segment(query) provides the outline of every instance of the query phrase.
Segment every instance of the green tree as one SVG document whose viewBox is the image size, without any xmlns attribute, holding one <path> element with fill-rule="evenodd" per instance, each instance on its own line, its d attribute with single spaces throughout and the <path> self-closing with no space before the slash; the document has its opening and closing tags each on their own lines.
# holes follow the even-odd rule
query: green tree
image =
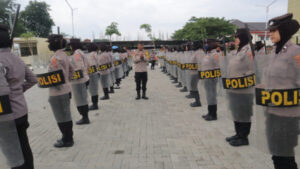
<svg viewBox="0 0 300 169">
<path fill-rule="evenodd" d="M 36 37 L 48 37 L 51 32 L 52 34 L 52 29 L 50 28 L 55 25 L 49 13 L 50 9 L 50 7 L 46 2 L 30 1 L 28 5 L 26 6 L 25 10 L 21 12 L 21 18 L 26 28 L 29 32 L 33 32 Z"/>
<path fill-rule="evenodd" d="M 28 33 L 24 33 L 21 35 L 22 39 L 23 37 L 28 46 L 31 56 L 33 56 L 33 40 L 34 36 L 35 36 L 33 32 L 26 32 Z"/>
<path fill-rule="evenodd" d="M 14 0 L 0 0 L 0 23 L 3 24 L 9 25 L 9 19 L 13 19 L 14 18 L 10 18 L 9 14 L 15 14 L 16 10 L 16 4 Z M 17 37 L 21 35 L 21 34 L 26 32 L 26 29 L 24 25 L 21 20 L 18 20 L 18 22 L 15 28 L 15 36 Z M 10 16 L 14 17 L 12 15 Z M 13 22 L 12 20 L 10 21 Z"/>
<path fill-rule="evenodd" d="M 148 37 L 152 40 L 153 40 L 152 32 L 152 28 L 150 24 L 142 24 L 140 27 L 140 29 L 144 29 L 147 34 Z"/>
<path fill-rule="evenodd" d="M 112 43 L 111 44 L 112 39 L 112 36 L 115 34 L 119 36 L 121 36 L 121 34 L 118 29 L 118 24 L 117 22 L 113 22 L 108 26 L 107 26 L 106 30 L 105 35 L 109 36 L 110 40 L 111 45 Z"/>
<path fill-rule="evenodd" d="M 228 21 L 223 18 L 213 18 L 215 17 L 202 18 L 192 17 L 185 25 L 182 29 L 178 30 L 173 34 L 172 39 L 177 40 L 202 40 L 208 38 L 220 38 L 224 36 L 224 35 L 228 35 L 233 34 L 236 28 L 235 26 Z"/>
</svg>

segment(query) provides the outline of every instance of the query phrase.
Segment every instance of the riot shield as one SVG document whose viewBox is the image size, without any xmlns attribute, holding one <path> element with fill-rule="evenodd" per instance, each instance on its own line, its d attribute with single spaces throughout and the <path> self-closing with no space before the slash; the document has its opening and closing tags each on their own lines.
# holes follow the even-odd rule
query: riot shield
<svg viewBox="0 0 300 169">
<path fill-rule="evenodd" d="M 199 77 L 198 74 L 198 62 L 200 55 L 195 52 L 190 52 L 189 67 L 189 77 L 190 75 L 189 90 L 192 91 L 199 91 L 198 88 Z"/>
<path fill-rule="evenodd" d="M 220 88 L 218 84 L 219 84 L 219 80 L 221 79 L 221 73 L 219 59 L 219 54 L 214 51 L 210 53 L 206 53 L 202 52 L 201 54 L 200 61 L 199 75 L 200 83 L 199 88 L 202 104 L 203 105 L 217 105 L 217 100 L 218 94 L 220 90 L 217 90 Z"/>
<path fill-rule="evenodd" d="M 0 168 L 9 168 L 21 166 L 24 163 L 23 154 L 22 150 L 20 145 L 19 138 L 13 114 L 11 109 L 9 97 L 8 95 L 4 96 L 0 96 L 0 129 L 1 127 L 0 134 Z"/>
<path fill-rule="evenodd" d="M 189 92 L 190 90 L 191 92 L 191 75 L 190 71 L 191 71 L 190 69 L 192 64 L 191 63 L 191 53 L 190 51 L 186 51 L 185 53 L 186 67 L 185 72 L 186 80 L 185 78 L 186 82 L 186 86 Z"/>
<path fill-rule="evenodd" d="M 289 57 L 289 52 L 284 52 L 277 55 L 261 55 L 256 57 L 256 61 L 257 65 L 256 70 L 257 76 L 260 81 L 258 81 L 255 91 L 256 99 L 255 111 L 256 119 L 256 131 L 254 139 L 256 140 L 256 145 L 258 149 L 269 153 L 274 156 L 289 157 L 298 156 L 300 152 L 299 134 L 300 110 L 300 80 L 299 82 L 300 67 L 293 57 Z"/>
<path fill-rule="evenodd" d="M 245 46 L 240 52 L 229 55 L 223 59 L 222 58 L 223 63 L 221 63 L 222 81 L 223 88 L 226 90 L 227 103 L 231 117 L 232 117 L 233 121 L 238 122 L 251 122 L 251 118 L 253 114 L 253 105 L 254 91 L 254 87 L 256 83 L 255 78 L 254 63 L 253 58 L 251 54 L 249 46 Z"/>
<path fill-rule="evenodd" d="M 181 83 L 182 83 L 182 72 L 181 74 L 182 70 L 181 68 L 182 62 L 182 54 L 179 52 L 177 52 L 176 61 L 177 59 L 177 68 L 178 82 Z"/>
</svg>

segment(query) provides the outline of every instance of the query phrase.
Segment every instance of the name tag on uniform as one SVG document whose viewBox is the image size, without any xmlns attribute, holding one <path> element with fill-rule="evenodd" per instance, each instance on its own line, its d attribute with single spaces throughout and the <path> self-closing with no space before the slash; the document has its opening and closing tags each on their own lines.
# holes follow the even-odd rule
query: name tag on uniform
<svg viewBox="0 0 300 169">
<path fill-rule="evenodd" d="M 181 69 L 184 70 L 185 70 L 186 65 L 185 64 L 181 64 Z"/>
<path fill-rule="evenodd" d="M 116 66 L 120 65 L 121 63 L 121 61 L 115 61 L 114 64 Z"/>
<path fill-rule="evenodd" d="M 190 63 L 188 64 L 187 65 L 187 69 L 192 70 L 198 70 L 198 64 L 196 63 Z"/>
<path fill-rule="evenodd" d="M 94 66 L 89 67 L 88 72 L 89 76 L 91 74 L 93 74 L 97 72 L 97 68 L 94 64 Z"/>
<path fill-rule="evenodd" d="M 199 78 L 202 79 L 211 79 L 220 78 L 221 76 L 221 70 L 219 69 L 213 69 L 215 70 L 200 71 L 199 74 Z"/>
<path fill-rule="evenodd" d="M 98 71 L 104 71 L 108 69 L 109 67 L 109 65 L 107 64 L 103 64 L 105 65 L 101 65 L 98 67 Z"/>
<path fill-rule="evenodd" d="M 268 89 L 268 90 L 260 88 L 256 88 L 255 90 L 256 96 L 256 104 L 259 105 L 269 107 L 291 107 L 300 106 L 300 88 L 298 89 L 279 89 L 281 90 L 276 89 L 272 90 L 273 89 Z"/>
<path fill-rule="evenodd" d="M 79 70 L 75 71 L 73 75 L 72 80 L 78 80 L 83 78 L 83 71 L 82 70 Z"/>
<path fill-rule="evenodd" d="M 254 74 L 247 76 L 243 77 L 233 78 L 224 78 L 222 79 L 223 83 L 224 90 L 225 89 L 244 89 L 252 87 L 256 85 L 256 83 L 255 74 Z"/>
<path fill-rule="evenodd" d="M 65 83 L 65 81 L 64 77 L 63 72 L 62 70 L 57 70 L 59 71 L 55 71 L 43 74 L 38 74 L 37 76 L 38 82 L 38 86 L 41 88 L 47 88 L 56 86 L 61 85 Z"/>
<path fill-rule="evenodd" d="M 9 96 L 7 95 L 5 96 L 0 96 L 0 116 L 3 115 L 4 115 L 12 113 L 12 111 L 10 103 Z"/>
<path fill-rule="evenodd" d="M 181 64 L 178 62 L 177 64 L 178 68 L 181 68 Z"/>
</svg>

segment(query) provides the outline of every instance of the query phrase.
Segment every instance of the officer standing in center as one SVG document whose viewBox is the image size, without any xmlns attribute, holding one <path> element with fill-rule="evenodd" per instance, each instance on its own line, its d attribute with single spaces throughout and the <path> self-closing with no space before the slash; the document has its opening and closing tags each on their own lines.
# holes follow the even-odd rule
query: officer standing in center
<svg viewBox="0 0 300 169">
<path fill-rule="evenodd" d="M 147 100 L 148 100 L 148 98 L 146 95 L 147 86 L 146 88 L 148 77 L 147 70 L 148 60 L 145 54 L 144 47 L 145 46 L 141 43 L 138 43 L 138 49 L 133 59 L 135 66 L 135 78 L 137 95 L 136 100 L 140 100 L 141 96 L 141 95 L 140 91 L 142 87 L 143 94 L 142 92 L 142 99 Z"/>
</svg>

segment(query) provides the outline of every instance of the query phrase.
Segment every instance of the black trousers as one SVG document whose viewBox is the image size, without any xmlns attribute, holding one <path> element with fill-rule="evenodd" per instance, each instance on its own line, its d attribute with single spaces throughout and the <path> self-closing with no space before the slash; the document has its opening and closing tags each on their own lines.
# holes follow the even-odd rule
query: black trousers
<svg viewBox="0 0 300 169">
<path fill-rule="evenodd" d="M 151 69 L 154 69 L 155 67 L 155 65 L 156 61 L 154 60 L 152 61 L 151 62 Z"/>
<path fill-rule="evenodd" d="M 135 75 L 136 86 L 136 90 L 139 91 L 142 89 L 144 91 L 148 90 L 147 89 L 147 85 L 146 87 L 147 84 L 148 76 L 147 72 L 136 72 Z"/>
<path fill-rule="evenodd" d="M 27 130 L 29 126 L 28 120 L 28 116 L 26 115 L 20 118 L 15 120 L 17 130 L 20 142 L 20 143 L 24 158 L 24 163 L 22 166 L 11 168 L 14 169 L 34 169 L 33 156 L 29 142 L 27 134 Z"/>
</svg>

